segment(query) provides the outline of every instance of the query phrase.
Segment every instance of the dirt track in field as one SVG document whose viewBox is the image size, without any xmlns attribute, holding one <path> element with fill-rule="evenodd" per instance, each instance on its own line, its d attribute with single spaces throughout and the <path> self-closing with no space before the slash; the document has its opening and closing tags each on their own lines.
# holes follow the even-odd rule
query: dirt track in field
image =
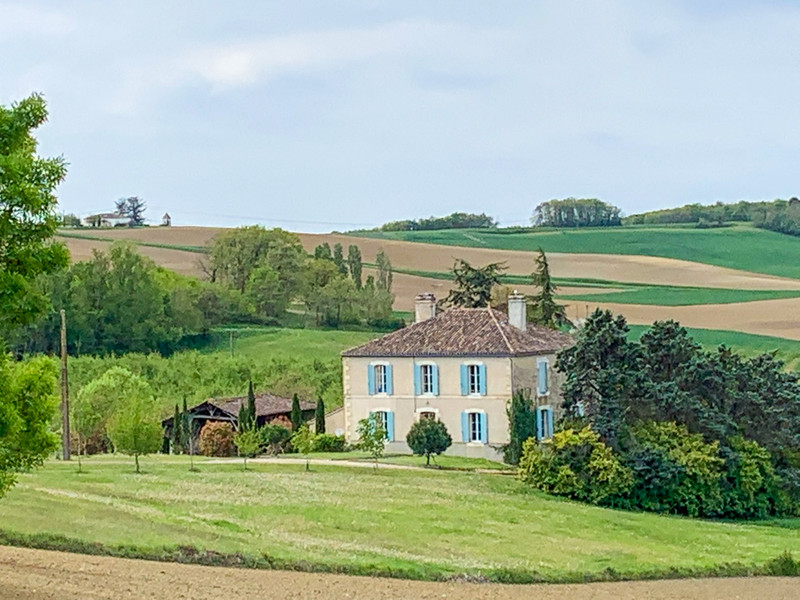
<svg viewBox="0 0 800 600">
<path fill-rule="evenodd" d="M 549 254 L 552 272 L 556 277 L 583 277 L 616 281 L 747 289 L 800 289 L 800 281 L 740 271 L 691 262 L 643 256 L 567 254 Z M 567 302 L 569 317 L 582 316 L 596 307 L 607 308 L 625 315 L 633 324 L 648 324 L 660 319 L 675 319 L 690 327 L 731 330 L 800 340 L 800 298 L 716 305 L 676 306 L 633 305 L 579 301 Z M 304 247 L 309 251 L 321 243 L 359 244 L 365 261 L 373 261 L 378 249 L 385 248 L 395 266 L 425 271 L 447 272 L 456 256 L 465 258 L 475 264 L 504 261 L 508 264 L 510 273 L 523 274 L 532 270 L 532 253 L 455 247 L 350 237 L 336 234 L 300 234 Z M 123 229 L 92 231 L 88 234 L 117 239 L 129 239 L 147 242 L 194 246 L 204 246 L 223 229 L 196 227 L 153 228 L 137 230 Z M 395 310 L 413 311 L 414 297 L 421 292 L 433 292 L 439 299 L 446 296 L 450 286 L 448 281 L 401 274 L 394 275 Z M 198 263 L 199 255 L 191 252 L 141 246 L 140 251 L 161 265 L 185 274 L 201 275 Z M 90 257 L 92 248 L 108 248 L 104 242 L 64 238 L 76 261 Z M 533 291 L 529 286 L 513 286 L 524 292 Z M 577 292 L 562 287 L 563 292 Z"/>
<path fill-rule="evenodd" d="M 242 600 L 280 600 L 318 598 L 379 599 L 518 600 L 534 598 L 538 600 L 717 600 L 728 599 L 751 600 L 793 600 L 799 597 L 800 580 L 793 578 L 773 578 L 678 580 L 567 585 L 534 585 L 514 586 L 491 584 L 435 583 L 335 575 L 237 569 L 151 562 L 24 549 L 0 547 L 0 598 L 22 600 L 138 600 L 144 598 L 155 600 L 215 600 L 232 597 Z"/>
</svg>

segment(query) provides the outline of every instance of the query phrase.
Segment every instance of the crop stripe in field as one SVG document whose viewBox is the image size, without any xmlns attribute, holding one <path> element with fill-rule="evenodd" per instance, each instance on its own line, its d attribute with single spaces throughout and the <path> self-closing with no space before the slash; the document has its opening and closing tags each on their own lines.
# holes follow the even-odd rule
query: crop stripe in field
<svg viewBox="0 0 800 600">
<path fill-rule="evenodd" d="M 174 250 L 202 254 L 208 254 L 208 248 L 201 246 L 179 245 L 149 242 L 126 238 L 111 238 L 100 236 L 66 232 L 59 230 L 55 237 L 71 238 L 92 241 L 96 241 L 111 244 L 115 242 L 129 242 L 135 245 L 149 247 Z"/>
</svg>

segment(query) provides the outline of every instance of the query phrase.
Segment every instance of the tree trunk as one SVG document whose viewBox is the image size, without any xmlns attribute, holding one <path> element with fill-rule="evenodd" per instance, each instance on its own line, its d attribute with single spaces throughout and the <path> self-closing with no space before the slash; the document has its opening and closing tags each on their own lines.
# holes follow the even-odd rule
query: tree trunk
<svg viewBox="0 0 800 600">
<path fill-rule="evenodd" d="M 429 466 L 430 464 L 430 453 L 426 454 L 426 466 Z"/>
<path fill-rule="evenodd" d="M 140 473 L 140 469 L 138 457 L 138 453 L 134 455 L 135 459 L 135 471 L 136 473 Z"/>
</svg>

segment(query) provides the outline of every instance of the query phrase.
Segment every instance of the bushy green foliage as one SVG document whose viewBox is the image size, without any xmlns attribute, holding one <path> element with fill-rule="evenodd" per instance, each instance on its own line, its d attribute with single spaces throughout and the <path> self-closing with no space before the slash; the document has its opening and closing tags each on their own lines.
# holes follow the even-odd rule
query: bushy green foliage
<svg viewBox="0 0 800 600">
<path fill-rule="evenodd" d="M 620 208 L 596 199 L 574 198 L 567 198 L 562 200 L 552 200 L 541 203 L 535 209 L 532 223 L 537 226 L 560 227 L 564 228 L 618 226 L 622 224 Z"/>
<path fill-rule="evenodd" d="M 325 418 L 325 409 L 324 402 L 320 399 L 318 399 L 315 408 L 315 425 L 314 430 L 316 434 L 324 434 L 326 429 Z"/>
<path fill-rule="evenodd" d="M 309 453 L 313 451 L 315 444 L 315 435 L 306 424 L 304 424 L 294 432 L 291 437 L 291 441 L 292 447 L 306 458 L 306 470 L 309 470 L 309 462 L 308 457 Z"/>
<path fill-rule="evenodd" d="M 292 394 L 292 403 L 291 408 L 290 419 L 292 427 L 292 431 L 295 432 L 299 430 L 303 424 L 302 413 L 297 393 Z"/>
<path fill-rule="evenodd" d="M 231 424 L 223 422 L 208 421 L 200 431 L 198 442 L 198 447 L 199 453 L 205 456 L 224 457 L 235 455 L 235 445 L 234 430 Z"/>
<path fill-rule="evenodd" d="M 439 455 L 446 451 L 452 444 L 452 438 L 448 432 L 445 425 L 440 420 L 428 419 L 423 418 L 413 424 L 408 433 L 406 439 L 408 445 L 414 454 L 426 457 L 426 465 L 430 465 L 431 456 L 435 455 Z"/>
<path fill-rule="evenodd" d="M 58 271 L 68 263 L 68 254 L 64 246 L 51 241 L 59 223 L 55 190 L 66 174 L 66 162 L 64 158 L 42 158 L 36 155 L 37 142 L 31 132 L 46 121 L 48 115 L 44 99 L 37 93 L 14 104 L 9 108 L 0 106 L 0 221 L 0 326 L 0 334 L 5 335 L 15 328 L 34 321 L 47 307 L 46 297 L 33 284 L 37 276 Z"/>
<path fill-rule="evenodd" d="M 0 353 L 0 498 L 16 482 L 16 473 L 29 470 L 42 465 L 45 459 L 57 446 L 56 436 L 50 432 L 50 425 L 54 416 L 57 400 L 54 394 L 57 372 L 53 364 L 43 358 L 13 364 L 4 353 Z"/>
<path fill-rule="evenodd" d="M 636 482 L 628 498 L 618 500 L 625 506 L 700 516 L 741 518 L 794 513 L 800 508 L 800 390 L 797 374 L 785 372 L 782 363 L 769 353 L 746 359 L 721 346 L 716 352 L 704 351 L 676 322 L 657 322 L 636 341 L 628 340 L 625 319 L 598 310 L 588 319 L 575 346 L 560 353 L 556 367 L 567 375 L 563 389 L 568 415 L 575 416 L 584 410 L 589 424 L 632 470 Z"/>
<path fill-rule="evenodd" d="M 462 259 L 457 259 L 452 269 L 454 281 L 456 288 L 451 290 L 444 302 L 448 305 L 465 308 L 479 308 L 488 306 L 492 297 L 492 289 L 500 284 L 499 276 L 506 268 L 503 263 L 491 263 L 481 267 L 474 267 L 468 262 Z"/>
<path fill-rule="evenodd" d="M 596 504 L 609 504 L 617 497 L 626 493 L 634 482 L 631 470 L 622 464 L 614 453 L 589 426 L 579 431 L 569 429 L 556 432 L 551 439 L 539 444 L 535 439 L 529 439 L 523 443 L 523 453 L 519 467 L 519 478 L 531 485 L 546 492 Z"/>
<path fill-rule="evenodd" d="M 326 433 L 322 433 L 315 436 L 313 450 L 315 452 L 344 452 L 346 449 L 346 444 L 344 436 Z"/>
<path fill-rule="evenodd" d="M 261 445 L 269 454 L 278 455 L 286 449 L 291 437 L 291 431 L 286 427 L 277 423 L 267 423 L 259 429 Z"/>
<path fill-rule="evenodd" d="M 471 228 L 495 228 L 499 225 L 493 218 L 483 213 L 479 214 L 466 213 L 462 212 L 455 212 L 447 216 L 441 217 L 433 217 L 416 220 L 405 220 L 390 222 L 381 226 L 380 231 L 404 231 L 427 230 L 458 229 Z"/>
<path fill-rule="evenodd" d="M 117 380 L 120 387 L 114 400 L 114 407 L 107 424 L 107 433 L 116 451 L 134 456 L 137 474 L 139 470 L 139 456 L 156 452 L 161 448 L 163 439 L 159 407 L 150 387 L 143 379 L 119 368 L 109 377 L 99 380 L 106 384 L 113 378 Z M 99 385 L 93 393 L 99 393 Z"/>
<path fill-rule="evenodd" d="M 379 415 L 376 413 L 358 421 L 356 431 L 358 438 L 357 447 L 368 453 L 375 462 L 375 468 L 377 469 L 378 459 L 382 457 L 385 447 L 387 434 Z"/>
<path fill-rule="evenodd" d="M 247 458 L 256 456 L 261 448 L 261 435 L 258 430 L 251 428 L 238 431 L 234 435 L 233 428 L 230 428 L 232 442 L 236 447 L 240 455 L 243 459 L 243 468 L 247 469 Z"/>
</svg>

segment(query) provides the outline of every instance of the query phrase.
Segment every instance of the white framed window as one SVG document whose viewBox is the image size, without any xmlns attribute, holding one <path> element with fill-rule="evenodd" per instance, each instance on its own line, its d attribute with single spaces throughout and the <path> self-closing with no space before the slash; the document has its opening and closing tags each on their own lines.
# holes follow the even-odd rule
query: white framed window
<svg viewBox="0 0 800 600">
<path fill-rule="evenodd" d="M 462 413 L 462 441 L 465 443 L 479 443 L 484 444 L 488 443 L 488 427 L 487 416 L 483 410 L 477 409 L 468 409 Z"/>
<path fill-rule="evenodd" d="M 537 422 L 538 438 L 541 440 L 551 438 L 554 432 L 554 416 L 552 406 L 542 406 L 537 408 Z"/>
<path fill-rule="evenodd" d="M 422 364 L 420 367 L 421 394 L 435 394 L 435 365 L 429 364 Z"/>
<path fill-rule="evenodd" d="M 481 413 L 473 413 L 468 414 L 469 422 L 469 442 L 481 442 L 481 417 L 482 417 Z"/>
<path fill-rule="evenodd" d="M 389 411 L 376 411 L 374 414 L 376 415 L 380 422 L 384 431 L 388 432 L 389 426 Z"/>
<path fill-rule="evenodd" d="M 473 364 L 467 365 L 468 377 L 468 394 L 478 395 L 481 394 L 482 386 L 482 370 L 481 365 Z"/>
<path fill-rule="evenodd" d="M 437 413 L 432 410 L 421 410 L 418 414 L 419 420 L 431 420 L 435 421 L 437 418 Z"/>
<path fill-rule="evenodd" d="M 375 386 L 375 393 L 387 393 L 388 387 L 388 380 L 387 365 L 383 364 L 373 365 Z"/>
</svg>

